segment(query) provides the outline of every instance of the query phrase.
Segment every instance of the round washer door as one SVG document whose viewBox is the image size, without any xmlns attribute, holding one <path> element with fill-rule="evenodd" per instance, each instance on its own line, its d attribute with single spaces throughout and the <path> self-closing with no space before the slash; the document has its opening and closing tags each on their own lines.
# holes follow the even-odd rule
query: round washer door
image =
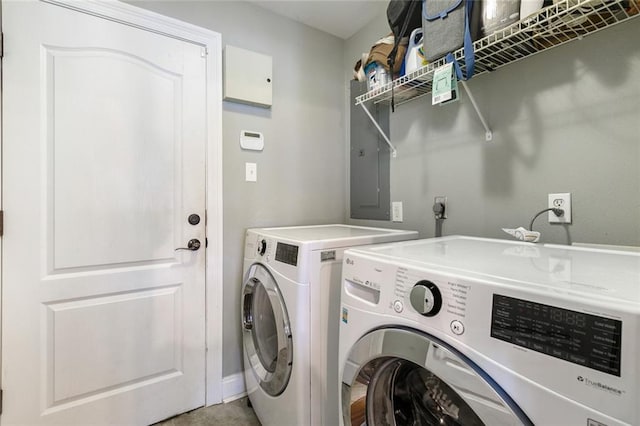
<svg viewBox="0 0 640 426">
<path fill-rule="evenodd" d="M 434 337 L 420 331 L 398 328 L 387 328 L 373 331 L 356 342 L 346 362 L 342 379 L 342 411 L 345 425 L 397 426 L 404 425 L 458 425 L 462 426 L 495 425 L 534 425 L 507 394 L 473 362 L 451 346 Z"/>
<path fill-rule="evenodd" d="M 265 267 L 259 264 L 254 264 L 250 268 L 243 286 L 242 299 L 242 320 L 244 349 L 251 369 L 255 375 L 262 389 L 271 396 L 276 396 L 282 393 L 288 384 L 292 369 L 293 346 L 289 319 L 284 301 L 276 281 Z"/>
</svg>

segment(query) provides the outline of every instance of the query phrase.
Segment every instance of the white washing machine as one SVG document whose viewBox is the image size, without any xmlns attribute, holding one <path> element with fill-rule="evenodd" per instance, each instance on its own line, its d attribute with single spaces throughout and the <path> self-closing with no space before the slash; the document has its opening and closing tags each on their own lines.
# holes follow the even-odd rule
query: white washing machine
<svg viewBox="0 0 640 426">
<path fill-rule="evenodd" d="M 634 253 L 463 237 L 448 237 L 347 250 L 344 255 L 339 357 L 342 422 L 351 425 L 480 425 L 611 426 L 640 424 L 640 349 L 639 345 L 640 285 L 640 253 Z"/>
<path fill-rule="evenodd" d="M 337 425 L 339 421 L 337 385 L 339 381 L 337 357 L 338 344 L 340 283 L 343 252 L 347 247 L 412 239 L 418 238 L 418 232 L 340 225 L 320 225 L 315 226 L 251 229 L 246 232 L 244 269 L 245 273 L 242 291 L 242 322 L 244 353 L 244 373 L 248 394 L 253 407 L 263 426 Z"/>
</svg>

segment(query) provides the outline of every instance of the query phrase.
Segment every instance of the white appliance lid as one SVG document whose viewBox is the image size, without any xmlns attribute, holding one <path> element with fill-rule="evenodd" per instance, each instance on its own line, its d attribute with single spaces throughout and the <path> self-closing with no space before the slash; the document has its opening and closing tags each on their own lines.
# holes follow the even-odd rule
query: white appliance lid
<svg viewBox="0 0 640 426">
<path fill-rule="evenodd" d="M 448 271 L 455 274 L 495 280 L 508 285 L 531 288 L 540 291 L 542 286 L 556 293 L 568 293 L 590 298 L 596 297 L 615 300 L 627 304 L 639 305 L 640 301 L 640 253 L 554 245 L 542 245 L 495 239 L 455 236 L 449 237 L 410 241 L 386 245 L 352 249 L 354 251 L 382 257 L 412 266 Z"/>
<path fill-rule="evenodd" d="M 366 237 L 371 237 L 416 234 L 416 238 L 418 232 L 399 230 L 356 226 L 336 224 L 328 225 L 301 226 L 291 227 L 284 227 L 253 229 L 263 235 L 300 242 L 326 241 L 337 240 L 351 240 Z"/>
</svg>

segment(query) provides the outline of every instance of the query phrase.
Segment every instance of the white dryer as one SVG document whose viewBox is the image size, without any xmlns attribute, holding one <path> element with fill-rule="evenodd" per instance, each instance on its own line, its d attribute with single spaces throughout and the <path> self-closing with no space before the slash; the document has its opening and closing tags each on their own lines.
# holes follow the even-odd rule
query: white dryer
<svg viewBox="0 0 640 426">
<path fill-rule="evenodd" d="M 338 346 L 340 282 L 343 251 L 353 246 L 414 239 L 418 238 L 418 232 L 342 225 L 319 225 L 298 227 L 250 229 L 246 234 L 244 267 L 245 271 L 241 305 L 244 354 L 244 374 L 249 398 L 258 417 L 264 426 L 336 425 L 339 421 L 338 396 L 335 390 L 339 381 L 337 355 Z"/>
<path fill-rule="evenodd" d="M 448 237 L 347 250 L 344 255 L 339 357 L 342 422 L 351 425 L 472 425 L 615 426 L 640 424 L 640 360 L 639 354 L 640 284 L 640 253 L 634 253 L 464 237 Z"/>
</svg>

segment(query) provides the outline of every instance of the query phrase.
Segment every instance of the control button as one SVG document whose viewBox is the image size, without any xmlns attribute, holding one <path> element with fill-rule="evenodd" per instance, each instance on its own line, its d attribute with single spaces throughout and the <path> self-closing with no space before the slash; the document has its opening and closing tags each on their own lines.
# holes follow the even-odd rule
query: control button
<svg viewBox="0 0 640 426">
<path fill-rule="evenodd" d="M 393 304 L 393 308 L 395 312 L 400 313 L 403 311 L 403 304 L 400 300 L 396 300 Z"/>
<path fill-rule="evenodd" d="M 458 320 L 455 320 L 451 322 L 450 326 L 453 333 L 457 335 L 462 335 L 464 332 L 464 327 L 463 323 Z"/>
<path fill-rule="evenodd" d="M 410 302 L 412 307 L 421 315 L 429 317 L 434 316 L 440 311 L 442 304 L 442 299 L 441 294 L 437 286 L 432 282 L 425 280 L 421 280 L 414 285 L 410 292 Z"/>
<path fill-rule="evenodd" d="M 265 239 L 262 239 L 258 244 L 258 248 L 257 250 L 258 254 L 262 256 L 265 254 L 267 246 L 267 243 Z"/>
</svg>

